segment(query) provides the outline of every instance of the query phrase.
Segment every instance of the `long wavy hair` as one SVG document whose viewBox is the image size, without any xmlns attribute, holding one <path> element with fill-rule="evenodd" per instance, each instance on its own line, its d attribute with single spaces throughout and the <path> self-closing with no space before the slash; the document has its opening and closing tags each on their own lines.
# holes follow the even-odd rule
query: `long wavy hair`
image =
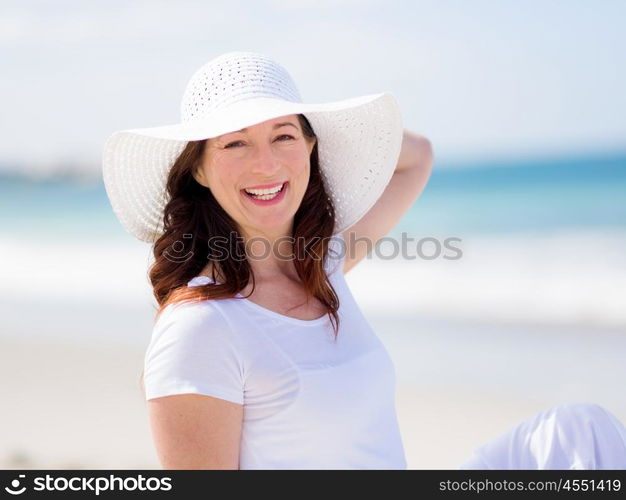
<svg viewBox="0 0 626 500">
<path fill-rule="evenodd" d="M 251 295 L 256 287 L 253 271 L 245 255 L 244 244 L 234 220 L 227 214 L 208 189 L 194 179 L 193 174 L 200 164 L 207 140 L 189 141 L 170 169 L 166 184 L 166 202 L 163 215 L 164 232 L 153 245 L 154 262 L 148 272 L 154 295 L 159 306 L 154 319 L 154 324 L 166 306 L 173 303 L 235 298 L 252 281 Z M 325 272 L 324 263 L 327 258 L 329 242 L 335 227 L 335 209 L 325 187 L 319 170 L 317 139 L 310 156 L 310 176 L 308 186 L 294 218 L 292 237 L 294 241 L 293 255 L 304 257 L 293 260 L 297 274 L 302 282 L 307 298 L 315 297 L 324 305 L 330 318 L 336 339 L 339 326 L 339 299 Z M 207 258 L 212 262 L 213 283 L 187 288 L 187 283 L 207 266 Z M 207 242 L 216 237 L 229 243 L 228 251 L 222 253 L 218 261 L 207 254 Z M 304 135 L 311 141 L 317 138 L 305 115 L 299 114 L 298 119 Z M 322 258 L 314 258 L 305 248 Z M 216 280 L 216 270 L 221 278 Z"/>
</svg>

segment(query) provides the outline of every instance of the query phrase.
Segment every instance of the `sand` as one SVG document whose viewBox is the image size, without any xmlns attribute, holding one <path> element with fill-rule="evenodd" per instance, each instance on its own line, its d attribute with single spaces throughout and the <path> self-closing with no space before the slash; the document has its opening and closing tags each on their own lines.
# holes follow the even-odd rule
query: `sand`
<svg viewBox="0 0 626 500">
<path fill-rule="evenodd" d="M 122 345 L 93 346 L 28 339 L 5 338 L 0 341 L 0 373 L 4 408 L 0 424 L 0 469 L 156 469 L 160 467 L 152 444 L 145 403 L 138 384 L 144 354 L 141 348 Z M 471 393 L 454 387 L 400 383 L 397 392 L 397 408 L 409 469 L 454 469 L 471 454 L 473 447 L 505 430 L 515 422 L 547 407 L 547 402 L 499 395 L 477 390 Z"/>
</svg>

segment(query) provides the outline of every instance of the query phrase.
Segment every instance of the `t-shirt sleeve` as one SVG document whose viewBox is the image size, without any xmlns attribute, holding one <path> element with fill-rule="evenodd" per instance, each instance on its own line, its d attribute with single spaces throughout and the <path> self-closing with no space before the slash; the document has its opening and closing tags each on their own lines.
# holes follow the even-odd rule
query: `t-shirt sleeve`
<svg viewBox="0 0 626 500">
<path fill-rule="evenodd" d="M 168 305 L 158 318 L 153 328 L 151 339 L 144 358 L 144 384 L 146 400 L 169 395 L 192 393 L 212 396 L 240 404 L 244 403 L 244 369 L 241 350 L 235 334 L 215 304 L 210 301 L 204 301 L 199 303 L 181 303 Z"/>
</svg>

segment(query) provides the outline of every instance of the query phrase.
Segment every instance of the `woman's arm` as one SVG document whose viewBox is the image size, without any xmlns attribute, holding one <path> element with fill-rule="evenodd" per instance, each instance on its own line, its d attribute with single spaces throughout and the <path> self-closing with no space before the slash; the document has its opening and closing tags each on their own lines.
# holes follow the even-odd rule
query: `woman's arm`
<svg viewBox="0 0 626 500">
<path fill-rule="evenodd" d="M 151 399 L 147 401 L 148 410 L 152 434 L 159 460 L 164 469 L 239 469 L 239 451 L 242 429 L 243 405 L 215 397 L 197 394 L 181 394 Z"/>
<path fill-rule="evenodd" d="M 390 181 L 381 196 L 370 210 L 358 221 L 343 233 L 347 248 L 343 272 L 346 273 L 368 254 L 368 249 L 372 249 L 381 238 L 387 235 L 412 205 L 426 186 L 432 170 L 433 156 L 431 144 L 427 138 L 409 130 L 404 130 L 402 145 L 397 165 Z"/>
</svg>

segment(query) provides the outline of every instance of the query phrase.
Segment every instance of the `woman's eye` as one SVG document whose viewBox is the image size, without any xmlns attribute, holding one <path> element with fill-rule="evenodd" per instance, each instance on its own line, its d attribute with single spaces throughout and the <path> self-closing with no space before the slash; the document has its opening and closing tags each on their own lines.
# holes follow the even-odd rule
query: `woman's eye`
<svg viewBox="0 0 626 500">
<path fill-rule="evenodd" d="M 229 143 L 224 146 L 224 148 L 228 148 L 235 147 L 234 145 L 239 144 L 243 144 L 242 141 L 234 141 L 230 143 Z M 277 139 L 283 140 L 283 138 L 286 138 L 290 140 L 295 138 L 293 136 L 286 134 L 284 134 L 280 136 L 279 135 Z"/>
</svg>

